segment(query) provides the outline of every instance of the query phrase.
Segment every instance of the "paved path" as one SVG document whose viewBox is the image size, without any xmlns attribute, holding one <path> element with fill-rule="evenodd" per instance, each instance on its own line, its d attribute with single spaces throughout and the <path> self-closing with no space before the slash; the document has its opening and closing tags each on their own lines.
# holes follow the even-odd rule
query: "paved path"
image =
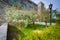
<svg viewBox="0 0 60 40">
<path fill-rule="evenodd" d="M 4 23 L 4 24 L 0 26 L 0 40 L 6 40 L 7 32 L 7 23 Z"/>
<path fill-rule="evenodd" d="M 35 22 L 35 24 L 37 24 L 46 25 L 45 22 Z M 50 23 L 47 23 L 48 26 L 50 26 Z M 55 23 L 52 23 L 52 25 L 55 25 Z"/>
</svg>

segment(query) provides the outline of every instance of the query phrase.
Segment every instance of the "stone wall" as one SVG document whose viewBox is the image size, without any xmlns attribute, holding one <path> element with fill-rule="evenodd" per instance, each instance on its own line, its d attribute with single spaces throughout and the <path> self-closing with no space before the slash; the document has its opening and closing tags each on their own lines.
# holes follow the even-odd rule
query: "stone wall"
<svg viewBox="0 0 60 40">
<path fill-rule="evenodd" d="M 6 22 L 5 17 L 5 11 L 4 6 L 3 8 L 0 4 L 0 25 L 5 22 Z"/>
</svg>

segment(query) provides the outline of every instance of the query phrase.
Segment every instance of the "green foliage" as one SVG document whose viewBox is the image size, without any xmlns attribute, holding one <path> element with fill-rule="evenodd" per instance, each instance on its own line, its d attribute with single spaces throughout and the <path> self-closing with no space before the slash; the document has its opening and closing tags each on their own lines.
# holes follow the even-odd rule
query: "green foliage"
<svg viewBox="0 0 60 40">
<path fill-rule="evenodd" d="M 60 14 L 56 14 L 56 18 L 57 16 L 56 21 L 57 19 L 60 23 Z"/>
<path fill-rule="evenodd" d="M 12 40 L 18 40 L 24 37 L 26 35 L 19 29 L 20 27 L 9 25 L 8 26 L 8 39 L 10 40 L 14 39 Z M 20 36 L 20 34 L 21 34 L 21 35 Z"/>
<path fill-rule="evenodd" d="M 39 14 L 38 15 L 39 19 L 38 17 L 39 21 L 44 22 L 49 22 L 50 16 L 49 15 L 49 11 L 45 9 L 43 10 L 41 10 L 41 12 L 38 11 Z"/>
<path fill-rule="evenodd" d="M 26 40 L 60 40 L 60 23 L 58 24 L 57 24 L 53 26 L 51 26 L 45 29 L 39 33 L 37 32 L 33 32 L 33 31 L 28 35 L 27 36 L 26 38 L 25 36 Z"/>
<path fill-rule="evenodd" d="M 4 11 L 6 11 L 6 16 L 7 18 L 6 19 L 8 23 L 11 22 L 19 22 L 25 24 L 25 27 L 28 23 L 28 22 L 30 15 L 29 16 L 28 12 L 20 10 L 16 10 L 13 6 L 12 8 L 8 8 Z"/>
<path fill-rule="evenodd" d="M 18 3 L 14 3 L 13 6 L 14 7 L 19 10 L 22 10 L 22 8 Z"/>
<path fill-rule="evenodd" d="M 57 25 L 51 26 L 43 30 L 39 29 L 39 27 L 43 27 L 43 26 L 35 24 L 37 25 L 35 25 L 29 24 L 28 27 L 27 26 L 24 30 L 18 31 L 18 32 L 20 36 L 18 36 L 18 39 L 21 40 L 60 40 L 60 23 L 55 24 Z M 37 30 L 39 31 L 34 31 Z M 18 28 L 19 28 L 19 27 L 18 26 Z M 35 29 L 35 27 L 36 27 L 36 28 Z M 42 28 L 42 29 L 43 29 L 44 28 Z M 17 29 L 16 28 L 16 30 L 17 30 Z"/>
<path fill-rule="evenodd" d="M 6 8 L 5 12 L 6 10 L 6 19 L 8 23 L 9 23 L 13 22 L 11 23 L 15 22 L 14 25 L 16 22 L 20 24 L 19 25 L 21 24 L 24 25 L 26 28 L 29 22 L 30 23 L 36 20 L 37 15 L 33 12 L 31 11 L 19 10 L 18 10 L 14 7 L 10 7 L 12 8 Z M 24 24 L 22 24 L 22 23 L 23 23 Z"/>
<path fill-rule="evenodd" d="M 29 29 L 38 30 L 36 29 L 41 30 L 42 30 L 46 27 L 43 25 L 36 24 L 32 25 L 34 24 L 30 24 L 25 28 Z"/>
<path fill-rule="evenodd" d="M 40 38 L 43 40 L 60 40 L 60 24 L 56 24 L 58 25 L 51 26 L 46 29 L 40 34 Z"/>
<path fill-rule="evenodd" d="M 12 35 L 10 35 L 10 37 L 13 36 L 13 40 L 19 39 L 18 40 L 39 40 L 38 33 L 35 33 L 34 30 L 40 30 L 43 29 L 44 26 L 42 26 L 37 24 L 36 25 L 30 24 L 28 25 L 29 26 L 22 30 L 20 29 L 21 27 L 18 26 L 11 26 L 9 25 L 9 30 L 8 31 L 9 31 L 9 34 L 12 34 Z M 33 29 L 36 26 L 36 28 L 35 29 Z M 42 27 L 41 29 L 38 28 Z M 30 27 L 33 27 L 32 29 Z M 17 37 L 15 37 L 17 35 Z M 30 25 L 31 25 L 31 26 Z M 39 27 L 38 27 L 39 26 Z M 28 27 L 29 27 L 29 28 Z"/>
<path fill-rule="evenodd" d="M 60 17 L 60 14 L 56 14 L 57 17 Z"/>
</svg>

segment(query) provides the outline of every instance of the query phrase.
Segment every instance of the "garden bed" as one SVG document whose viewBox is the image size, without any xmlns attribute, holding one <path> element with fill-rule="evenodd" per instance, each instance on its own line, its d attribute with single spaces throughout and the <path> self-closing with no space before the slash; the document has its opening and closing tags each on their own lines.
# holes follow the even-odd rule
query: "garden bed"
<svg viewBox="0 0 60 40">
<path fill-rule="evenodd" d="M 23 30 L 21 29 L 18 28 L 22 28 L 18 26 L 13 26 L 9 25 L 8 34 L 8 40 L 56 40 L 60 40 L 60 33 L 59 35 L 60 31 L 60 23 L 56 23 L 58 24 L 45 28 L 45 26 L 36 24 L 35 25 L 31 24 L 30 23 L 27 27 L 23 27 L 24 29 Z M 11 39 L 11 38 L 12 38 L 13 39 Z"/>
<path fill-rule="evenodd" d="M 11 40 L 14 39 L 19 40 L 20 39 L 21 40 L 25 38 L 27 36 L 31 35 L 34 30 L 41 30 L 45 28 L 43 25 L 37 25 L 39 24 L 32 25 L 34 24 L 30 24 L 26 27 L 25 28 L 24 26 L 22 30 L 20 26 L 16 26 L 8 25 L 8 31 L 7 35 L 8 33 L 7 40 Z M 19 35 L 20 35 L 20 36 L 19 37 Z"/>
</svg>

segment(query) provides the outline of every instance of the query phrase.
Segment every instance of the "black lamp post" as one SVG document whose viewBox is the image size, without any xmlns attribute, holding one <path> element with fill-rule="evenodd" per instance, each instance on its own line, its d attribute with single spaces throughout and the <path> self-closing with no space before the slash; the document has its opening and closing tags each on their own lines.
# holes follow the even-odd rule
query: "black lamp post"
<svg viewBox="0 0 60 40">
<path fill-rule="evenodd" d="M 52 25 L 52 8 L 53 4 L 51 4 L 49 5 L 50 13 L 50 25 Z"/>
</svg>

